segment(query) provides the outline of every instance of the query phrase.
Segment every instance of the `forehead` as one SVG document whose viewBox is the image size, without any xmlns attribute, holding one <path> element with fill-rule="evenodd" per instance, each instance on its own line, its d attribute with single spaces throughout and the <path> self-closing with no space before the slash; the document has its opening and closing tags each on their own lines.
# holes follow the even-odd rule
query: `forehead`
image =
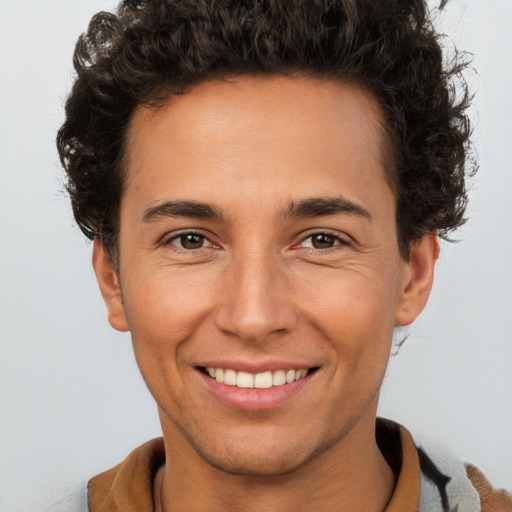
<svg viewBox="0 0 512 512">
<path fill-rule="evenodd" d="M 379 186 L 388 188 L 381 113 L 377 101 L 368 91 L 354 84 L 336 80 L 265 76 L 261 77 L 239 77 L 231 80 L 205 82 L 181 96 L 173 96 L 160 108 L 138 107 L 131 122 L 128 139 L 126 190 L 132 185 L 141 194 L 148 188 L 147 201 L 158 201 L 159 197 L 150 197 L 158 187 L 154 184 L 162 179 L 162 190 L 170 188 L 170 179 L 175 178 L 174 189 L 193 199 L 211 198 L 214 191 L 219 196 L 224 189 L 227 199 L 242 187 L 252 186 L 251 194 L 283 193 L 280 183 L 287 183 L 292 199 L 301 194 L 301 188 L 307 188 L 310 196 L 324 196 L 339 184 L 340 175 L 355 182 L 361 191 L 369 181 L 378 181 Z"/>
</svg>

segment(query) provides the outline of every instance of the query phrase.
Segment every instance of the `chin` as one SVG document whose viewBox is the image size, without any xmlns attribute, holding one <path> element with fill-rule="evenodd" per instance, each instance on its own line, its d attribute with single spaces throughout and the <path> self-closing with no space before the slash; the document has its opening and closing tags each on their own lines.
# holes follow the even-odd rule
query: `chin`
<svg viewBox="0 0 512 512">
<path fill-rule="evenodd" d="M 257 456 L 253 454 L 249 455 L 241 453 L 234 456 L 219 456 L 219 454 L 208 454 L 197 452 L 200 457 L 207 463 L 214 468 L 225 473 L 241 476 L 266 477 L 275 477 L 292 473 L 304 465 L 310 458 L 297 458 L 296 456 L 290 457 L 285 454 L 278 454 L 274 453 L 271 457 Z"/>
<path fill-rule="evenodd" d="M 308 443 L 305 439 L 290 444 L 289 439 L 287 443 L 275 438 L 271 439 L 261 439 L 253 438 L 250 442 L 228 443 L 212 443 L 205 446 L 199 446 L 195 442 L 189 443 L 201 459 L 212 467 L 225 473 L 242 476 L 267 477 L 273 477 L 290 474 L 300 469 L 313 459 L 320 455 L 336 442 L 331 443 L 313 442 L 310 438 Z"/>
</svg>

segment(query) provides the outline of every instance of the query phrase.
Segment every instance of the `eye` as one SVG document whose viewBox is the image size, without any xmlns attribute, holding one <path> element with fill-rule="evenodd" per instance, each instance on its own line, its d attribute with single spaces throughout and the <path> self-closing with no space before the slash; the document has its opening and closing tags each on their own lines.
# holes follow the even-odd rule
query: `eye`
<svg viewBox="0 0 512 512">
<path fill-rule="evenodd" d="M 175 246 L 181 249 L 190 250 L 195 250 L 200 249 L 206 247 L 212 247 L 213 245 L 205 236 L 197 233 L 191 232 L 182 233 L 169 239 L 167 244 Z"/>
<path fill-rule="evenodd" d="M 301 244 L 302 247 L 318 249 L 328 249 L 333 247 L 337 245 L 346 245 L 348 244 L 339 237 L 329 233 L 316 233 L 309 236 L 302 241 Z"/>
</svg>

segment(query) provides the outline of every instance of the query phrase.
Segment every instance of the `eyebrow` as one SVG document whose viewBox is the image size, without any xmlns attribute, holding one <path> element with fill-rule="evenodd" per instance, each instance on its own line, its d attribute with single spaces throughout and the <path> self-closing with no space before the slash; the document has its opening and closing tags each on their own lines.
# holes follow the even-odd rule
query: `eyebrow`
<svg viewBox="0 0 512 512">
<path fill-rule="evenodd" d="M 284 218 L 298 218 L 319 217 L 340 214 L 352 214 L 366 219 L 372 222 L 372 217 L 369 211 L 361 206 L 353 202 L 342 197 L 329 197 L 327 198 L 312 198 L 296 202 L 292 200 L 284 212 Z"/>
<path fill-rule="evenodd" d="M 143 222 L 151 222 L 168 217 L 185 217 L 199 219 L 206 219 L 223 220 L 224 216 L 221 210 L 213 205 L 195 201 L 184 200 L 180 201 L 167 201 L 146 210 L 143 216 Z"/>
<path fill-rule="evenodd" d="M 372 219 L 370 212 L 361 206 L 351 201 L 341 197 L 335 197 L 331 198 L 311 198 L 299 201 L 291 201 L 285 209 L 282 214 L 285 219 L 298 218 L 318 217 L 342 214 L 349 214 L 356 215 L 371 221 Z M 146 210 L 143 216 L 143 222 L 152 222 L 157 221 L 163 218 L 174 217 L 182 217 L 200 219 L 207 219 L 223 221 L 225 217 L 221 209 L 211 204 L 196 201 L 186 200 L 181 200 L 177 201 L 167 201 Z"/>
</svg>

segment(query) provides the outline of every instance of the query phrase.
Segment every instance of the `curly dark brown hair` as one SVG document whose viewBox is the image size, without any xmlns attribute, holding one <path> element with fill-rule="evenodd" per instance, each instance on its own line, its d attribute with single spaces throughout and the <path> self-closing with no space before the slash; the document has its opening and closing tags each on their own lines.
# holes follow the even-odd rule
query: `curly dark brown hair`
<svg viewBox="0 0 512 512">
<path fill-rule="evenodd" d="M 396 194 L 398 243 L 402 257 L 408 258 L 410 244 L 425 234 L 436 232 L 443 237 L 463 223 L 467 200 L 466 181 L 470 129 L 466 111 L 470 98 L 461 73 L 467 65 L 467 59 L 455 51 L 450 59 L 443 58 L 442 37 L 434 29 L 429 11 L 424 0 L 124 0 L 115 13 L 100 12 L 93 17 L 86 33 L 79 38 L 74 55 L 74 65 L 77 77 L 65 108 L 66 119 L 58 134 L 57 143 L 61 160 L 68 177 L 67 186 L 77 223 L 88 238 L 100 237 L 111 255 L 116 257 L 120 199 L 123 187 L 126 132 L 137 105 L 157 105 L 176 94 L 182 94 L 202 81 L 239 75 L 272 74 L 350 80 L 368 89 L 379 100 L 394 162 L 388 176 Z"/>
</svg>

